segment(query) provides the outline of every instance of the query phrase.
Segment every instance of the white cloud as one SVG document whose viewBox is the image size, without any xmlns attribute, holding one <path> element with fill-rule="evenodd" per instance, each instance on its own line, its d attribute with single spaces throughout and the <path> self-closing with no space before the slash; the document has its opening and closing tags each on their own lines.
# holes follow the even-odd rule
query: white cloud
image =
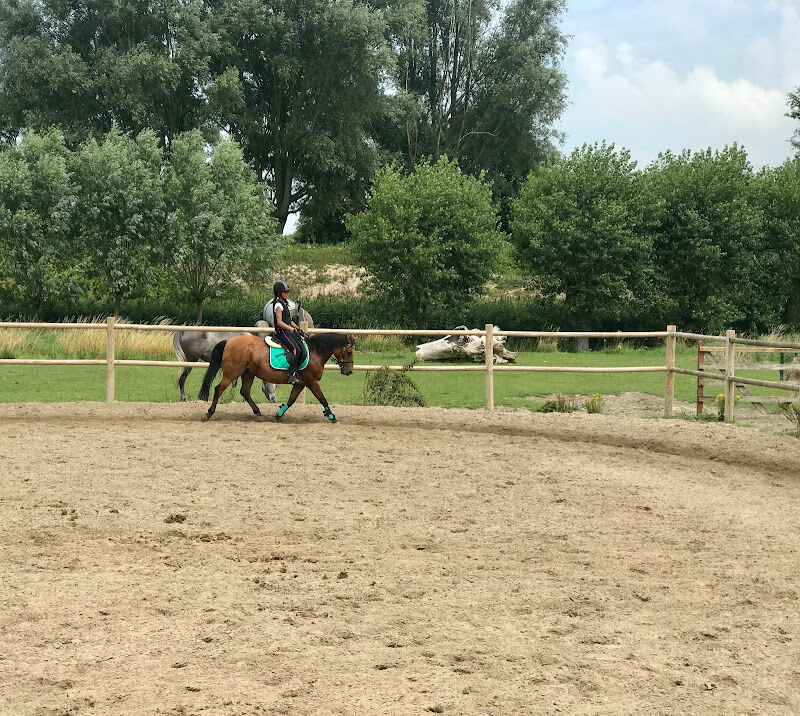
<svg viewBox="0 0 800 716">
<path fill-rule="evenodd" d="M 591 136 L 569 136 L 572 143 L 607 139 L 630 147 L 638 160 L 648 162 L 664 149 L 719 147 L 736 142 L 747 147 L 754 164 L 779 163 L 789 154 L 787 141 L 793 130 L 793 123 L 785 117 L 786 93 L 782 90 L 764 88 L 747 79 L 723 80 L 711 66 L 697 66 L 685 73 L 679 73 L 661 60 L 641 62 L 634 55 L 631 46 L 624 44 L 617 47 L 616 58 L 620 65 L 612 70 L 605 47 L 583 47 L 576 52 L 573 82 L 574 110 L 591 118 Z"/>
<path fill-rule="evenodd" d="M 605 139 L 627 146 L 640 162 L 649 162 L 662 150 L 718 148 L 736 141 L 746 147 L 755 166 L 781 163 L 791 152 L 788 140 L 797 124 L 785 117 L 787 92 L 800 85 L 800 3 L 796 0 L 621 0 L 606 4 L 596 0 L 574 0 L 567 15 L 567 31 L 573 35 L 567 63 L 570 104 L 561 128 L 568 134 L 568 146 Z"/>
</svg>

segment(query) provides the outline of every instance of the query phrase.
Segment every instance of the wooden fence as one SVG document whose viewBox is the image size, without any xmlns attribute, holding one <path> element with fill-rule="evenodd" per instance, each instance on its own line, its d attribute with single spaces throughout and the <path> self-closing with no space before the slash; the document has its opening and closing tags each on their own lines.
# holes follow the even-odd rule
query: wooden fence
<svg viewBox="0 0 800 716">
<path fill-rule="evenodd" d="M 496 330 L 488 323 L 483 330 L 406 330 L 384 329 L 309 329 L 304 323 L 303 328 L 309 333 L 344 332 L 358 336 L 396 336 L 437 337 L 459 335 L 485 337 L 487 347 L 484 365 L 445 366 L 415 365 L 408 370 L 418 372 L 485 371 L 485 408 L 494 410 L 494 372 L 601 373 L 665 373 L 664 415 L 672 415 L 674 407 L 674 379 L 676 374 L 695 376 L 699 379 L 708 378 L 702 371 L 678 368 L 675 363 L 676 344 L 678 339 L 709 342 L 723 342 L 725 346 L 725 420 L 734 420 L 734 393 L 736 384 L 768 387 L 794 393 L 787 401 L 800 397 L 800 383 L 756 380 L 735 376 L 734 345 L 751 345 L 769 348 L 800 350 L 800 344 L 750 340 L 736 337 L 735 331 L 727 331 L 725 336 L 718 336 L 680 332 L 671 324 L 666 331 L 607 332 L 509 331 Z M 665 364 L 661 366 L 599 367 L 494 365 L 493 340 L 495 336 L 535 338 L 566 338 L 665 339 Z M 106 402 L 115 402 L 115 368 L 120 365 L 174 368 L 185 367 L 207 367 L 207 362 L 193 362 L 144 360 L 123 360 L 115 358 L 115 335 L 117 331 L 209 331 L 271 333 L 273 329 L 265 327 L 183 326 L 117 323 L 115 317 L 109 317 L 105 323 L 35 323 L 0 322 L 0 328 L 71 330 L 106 330 L 106 359 L 0 359 L 0 364 L 31 365 L 106 365 Z M 357 365 L 354 370 L 364 371 L 382 369 L 401 370 L 402 366 Z M 330 364 L 325 369 L 339 370 L 338 366 Z"/>
</svg>

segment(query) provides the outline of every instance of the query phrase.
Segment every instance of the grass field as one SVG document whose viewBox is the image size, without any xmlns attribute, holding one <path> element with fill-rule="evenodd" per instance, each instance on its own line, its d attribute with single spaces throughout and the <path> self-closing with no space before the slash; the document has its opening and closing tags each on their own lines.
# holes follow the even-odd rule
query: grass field
<svg viewBox="0 0 800 716">
<path fill-rule="evenodd" d="M 632 391 L 663 395 L 664 375 L 660 373 L 618 374 L 495 373 L 495 401 L 497 405 L 534 408 L 542 402 L 535 399 L 555 393 L 590 395 L 594 393 L 609 395 Z M 105 368 L 101 366 L 28 366 L 0 365 L 0 402 L 100 400 L 105 399 Z M 61 357 L 100 358 L 104 355 L 97 342 L 102 337 L 93 331 L 39 332 L 26 343 L 18 335 L 16 349 L 7 332 L 0 348 L 0 357 L 25 357 L 48 358 Z M 484 373 L 411 373 L 428 406 L 479 408 L 484 405 Z M 517 365 L 586 366 L 651 366 L 664 365 L 664 349 L 625 348 L 620 351 L 598 351 L 587 353 L 547 352 L 520 352 Z M 174 383 L 177 371 L 173 369 L 118 366 L 116 373 L 116 396 L 123 401 L 177 402 L 179 395 Z M 174 360 L 169 333 L 121 332 L 116 351 L 118 359 L 147 358 Z M 414 359 L 413 351 L 396 342 L 371 340 L 362 342 L 362 350 L 357 351 L 357 363 L 387 365 L 407 364 Z M 362 371 L 346 378 L 335 371 L 327 371 L 322 386 L 332 404 L 360 403 L 366 374 Z M 687 376 L 676 376 L 676 400 L 691 401 L 695 400 L 696 380 Z M 688 368 L 696 367 L 696 348 L 679 344 L 676 364 Z M 187 381 L 187 394 L 196 396 L 203 372 L 195 369 Z M 771 380 L 778 380 L 778 371 L 748 371 L 745 375 Z M 241 400 L 240 395 L 229 390 L 223 400 Z M 288 394 L 288 387 L 281 386 L 277 395 L 280 401 Z M 766 394 L 771 390 L 753 388 L 753 393 Z M 258 390 L 256 400 L 264 402 L 264 395 Z"/>
</svg>

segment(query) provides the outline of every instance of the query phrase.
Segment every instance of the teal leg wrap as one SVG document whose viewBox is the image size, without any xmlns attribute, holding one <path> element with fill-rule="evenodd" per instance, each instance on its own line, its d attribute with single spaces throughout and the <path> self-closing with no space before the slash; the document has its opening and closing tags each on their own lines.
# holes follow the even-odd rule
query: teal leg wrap
<svg viewBox="0 0 800 716">
<path fill-rule="evenodd" d="M 288 409 L 289 407 L 288 405 L 284 403 L 278 408 L 277 412 L 276 417 L 281 418 L 285 413 Z"/>
<path fill-rule="evenodd" d="M 323 412 L 324 416 L 331 422 L 337 422 L 337 420 L 335 416 L 328 406 L 326 407 Z"/>
</svg>

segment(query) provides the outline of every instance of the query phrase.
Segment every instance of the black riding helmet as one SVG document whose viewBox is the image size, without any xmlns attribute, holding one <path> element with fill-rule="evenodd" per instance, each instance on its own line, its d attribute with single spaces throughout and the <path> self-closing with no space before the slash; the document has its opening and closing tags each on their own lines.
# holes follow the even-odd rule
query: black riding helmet
<svg viewBox="0 0 800 716">
<path fill-rule="evenodd" d="M 280 293 L 285 292 L 290 292 L 290 283 L 283 281 L 279 281 L 274 284 L 273 289 L 275 297 L 279 296 Z"/>
</svg>

